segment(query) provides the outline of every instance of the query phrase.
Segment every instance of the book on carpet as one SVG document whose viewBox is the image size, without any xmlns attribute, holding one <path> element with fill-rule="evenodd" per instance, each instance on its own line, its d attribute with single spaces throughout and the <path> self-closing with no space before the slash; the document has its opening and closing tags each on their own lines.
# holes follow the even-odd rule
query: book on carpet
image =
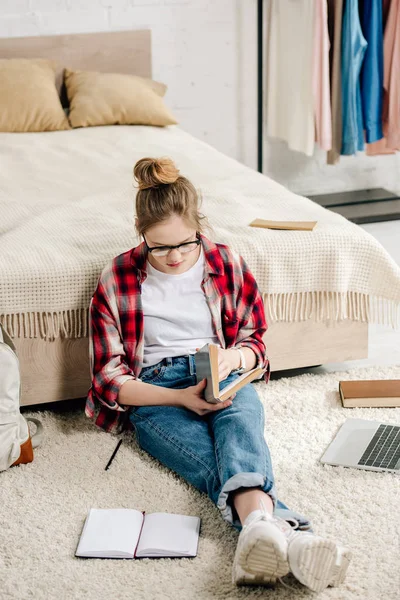
<svg viewBox="0 0 400 600">
<path fill-rule="evenodd" d="M 309 231 L 313 230 L 317 223 L 317 221 L 279 221 L 267 220 L 258 218 L 254 220 L 248 225 L 253 227 L 266 228 L 272 229 L 287 230 L 296 230 Z"/>
<path fill-rule="evenodd" d="M 80 557 L 105 558 L 124 558 L 133 559 L 145 557 L 151 558 L 162 557 L 192 557 L 197 556 L 200 526 L 200 517 L 160 512 L 148 514 L 143 511 L 123 508 L 103 509 L 91 508 L 87 516 L 79 541 L 75 556 Z"/>
<path fill-rule="evenodd" d="M 219 382 L 218 353 L 218 346 L 214 344 L 206 344 L 195 353 L 196 375 L 198 383 L 206 377 L 207 383 L 204 393 L 204 399 L 210 403 L 216 403 L 223 402 L 240 389 L 252 381 L 261 377 L 265 371 L 265 369 L 257 367 L 240 375 L 237 379 L 220 391 Z"/>
<path fill-rule="evenodd" d="M 339 392 L 343 406 L 351 408 L 354 407 L 400 407 L 400 380 L 358 380 L 354 381 L 339 381 Z"/>
</svg>

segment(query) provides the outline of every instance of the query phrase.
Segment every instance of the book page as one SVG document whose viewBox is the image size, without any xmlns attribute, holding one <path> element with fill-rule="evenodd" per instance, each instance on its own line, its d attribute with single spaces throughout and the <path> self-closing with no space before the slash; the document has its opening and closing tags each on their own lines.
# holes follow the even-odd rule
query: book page
<svg viewBox="0 0 400 600">
<path fill-rule="evenodd" d="M 142 525 L 143 515 L 140 511 L 133 509 L 118 508 L 114 509 L 100 509 L 92 508 L 89 512 L 82 532 L 77 550 L 74 555 L 84 557 L 121 558 L 133 558 Z"/>
<path fill-rule="evenodd" d="M 345 398 L 343 402 L 343 406 L 347 408 L 366 407 L 382 407 L 380 408 L 389 407 L 387 408 L 396 407 L 400 407 L 400 396 L 396 398 L 394 397 L 389 397 L 373 397 L 369 398 L 365 397 L 359 398 Z"/>
<path fill-rule="evenodd" d="M 258 367 L 244 373 L 237 378 L 231 383 L 223 388 L 220 394 L 221 400 L 225 400 L 230 397 L 233 393 L 237 391 L 243 387 L 248 383 L 259 377 L 263 374 L 265 370 Z"/>
<path fill-rule="evenodd" d="M 167 513 L 152 513 L 146 515 L 136 554 L 136 557 L 167 556 L 196 556 L 199 536 L 200 522 L 199 517 Z"/>
</svg>

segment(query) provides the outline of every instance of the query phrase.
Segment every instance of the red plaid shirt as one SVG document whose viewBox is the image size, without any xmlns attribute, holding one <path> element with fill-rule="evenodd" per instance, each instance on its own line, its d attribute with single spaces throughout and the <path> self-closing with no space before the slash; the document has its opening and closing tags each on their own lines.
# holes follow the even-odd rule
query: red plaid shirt
<svg viewBox="0 0 400 600">
<path fill-rule="evenodd" d="M 134 429 L 128 418 L 131 406 L 118 404 L 118 394 L 123 383 L 130 379 L 138 379 L 142 366 L 144 343 L 143 325 L 144 321 L 141 299 L 141 285 L 147 276 L 146 270 L 147 252 L 146 245 L 142 244 L 116 257 L 106 265 L 101 274 L 89 307 L 89 348 L 91 379 L 92 383 L 86 400 L 85 413 L 91 419 L 95 418 L 95 424 L 108 432 L 112 432 L 118 427 L 117 433 Z M 233 252 L 227 245 L 213 243 L 202 234 L 201 237 L 205 258 L 204 278 L 201 284 L 210 309 L 214 329 L 222 348 L 246 346 L 252 349 L 258 358 L 257 366 L 265 368 L 264 380 L 268 383 L 270 370 L 263 337 L 267 329 L 263 302 L 254 277 L 242 257 Z"/>
</svg>

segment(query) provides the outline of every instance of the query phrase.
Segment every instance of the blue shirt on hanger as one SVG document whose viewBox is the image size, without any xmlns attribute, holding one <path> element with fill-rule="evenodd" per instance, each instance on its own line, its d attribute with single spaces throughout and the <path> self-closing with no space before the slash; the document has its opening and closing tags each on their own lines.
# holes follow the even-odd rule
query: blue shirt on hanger
<svg viewBox="0 0 400 600">
<path fill-rule="evenodd" d="M 346 0 L 343 16 L 342 33 L 341 73 L 342 81 L 342 118 L 343 122 L 342 133 L 342 145 L 341 154 L 348 155 L 364 150 L 363 120 L 360 85 L 360 72 L 367 44 L 361 29 L 358 7 L 358 0 Z"/>
<path fill-rule="evenodd" d="M 363 34 L 368 42 L 361 71 L 361 94 L 363 118 L 364 127 L 366 131 L 366 141 L 370 143 L 383 139 L 382 122 L 383 80 L 384 73 L 383 52 L 383 32 L 382 9 L 382 0 L 361 0 L 360 5 L 360 18 Z"/>
</svg>

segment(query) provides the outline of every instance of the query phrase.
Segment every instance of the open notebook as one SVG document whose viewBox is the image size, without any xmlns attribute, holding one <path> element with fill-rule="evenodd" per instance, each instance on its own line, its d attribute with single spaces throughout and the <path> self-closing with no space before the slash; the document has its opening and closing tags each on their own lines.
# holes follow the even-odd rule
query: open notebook
<svg viewBox="0 0 400 600">
<path fill-rule="evenodd" d="M 133 509 L 120 508 L 108 509 L 100 509 L 92 508 L 87 516 L 75 555 L 79 557 L 110 558 L 175 557 L 193 557 L 197 555 L 200 526 L 200 517 L 166 513 L 153 513 L 149 514 Z"/>
</svg>

